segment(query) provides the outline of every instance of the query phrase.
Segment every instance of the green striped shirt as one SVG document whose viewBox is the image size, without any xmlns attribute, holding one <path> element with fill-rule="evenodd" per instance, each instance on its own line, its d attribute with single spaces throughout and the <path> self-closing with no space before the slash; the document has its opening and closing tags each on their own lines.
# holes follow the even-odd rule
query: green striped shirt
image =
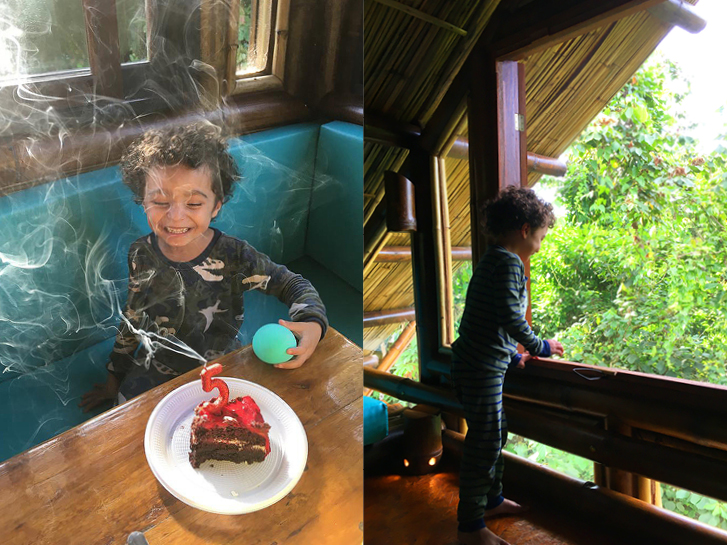
<svg viewBox="0 0 727 545">
<path fill-rule="evenodd" d="M 490 246 L 476 267 L 468 288 L 464 312 L 459 329 L 459 338 L 452 344 L 455 356 L 473 366 L 493 371 L 504 372 L 517 351 L 517 343 L 522 344 L 532 355 L 550 355 L 549 345 L 535 335 L 526 320 L 526 312 L 528 303 L 527 278 L 520 257 L 500 246 Z"/>
</svg>

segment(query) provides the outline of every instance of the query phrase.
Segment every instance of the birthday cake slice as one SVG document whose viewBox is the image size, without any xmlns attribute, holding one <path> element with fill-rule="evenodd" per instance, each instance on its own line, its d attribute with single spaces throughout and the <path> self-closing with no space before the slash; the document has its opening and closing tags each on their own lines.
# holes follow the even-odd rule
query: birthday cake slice
<svg viewBox="0 0 727 545">
<path fill-rule="evenodd" d="M 219 397 L 202 403 L 195 408 L 191 431 L 189 459 L 192 466 L 197 469 L 204 461 L 211 460 L 228 461 L 238 463 L 249 463 L 262 462 L 270 451 L 269 433 L 270 427 L 264 420 L 258 406 L 250 396 L 238 397 L 230 401 L 228 388 L 224 381 L 211 377 L 220 373 L 222 369 L 219 363 L 203 368 L 201 375 L 203 388 L 206 392 L 218 387 L 220 393 Z"/>
</svg>

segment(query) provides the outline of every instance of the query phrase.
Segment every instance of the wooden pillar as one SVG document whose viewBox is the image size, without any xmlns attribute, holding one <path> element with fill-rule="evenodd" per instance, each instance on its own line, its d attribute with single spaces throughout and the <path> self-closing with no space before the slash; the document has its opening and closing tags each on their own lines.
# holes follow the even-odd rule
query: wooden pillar
<svg viewBox="0 0 727 545">
<path fill-rule="evenodd" d="M 101 96 L 124 99 L 119 47 L 118 26 L 115 0 L 83 0 L 83 6 L 87 39 L 90 69 L 94 80 L 94 94 Z"/>
<path fill-rule="evenodd" d="M 469 153 L 470 173 L 472 245 L 473 267 L 477 264 L 488 243 L 483 232 L 478 210 L 481 203 L 496 196 L 500 190 L 510 185 L 523 186 L 527 185 L 527 154 L 525 100 L 525 65 L 514 61 L 495 62 L 486 52 L 478 52 L 473 72 L 469 101 Z M 528 278 L 528 290 L 530 294 L 530 261 L 525 264 L 525 273 Z M 526 317 L 527 321 L 532 324 L 531 306 L 529 301 Z"/>
<path fill-rule="evenodd" d="M 437 377 L 426 368 L 429 362 L 442 359 L 439 353 L 440 342 L 439 337 L 439 309 L 437 287 L 437 254 L 432 213 L 433 206 L 432 191 L 433 176 L 431 170 L 431 156 L 422 148 L 415 148 L 410 152 L 409 159 L 410 170 L 408 178 L 414 183 L 415 193 L 415 205 L 417 212 L 417 230 L 411 234 L 413 286 L 415 299 L 420 376 L 420 381 L 425 384 L 437 381 Z"/>
<path fill-rule="evenodd" d="M 659 482 L 634 473 L 595 463 L 594 469 L 597 476 L 596 483 L 613 490 L 638 499 L 647 503 L 661 507 L 661 491 Z M 632 437 L 632 427 L 620 421 L 606 418 L 606 428 L 628 437 Z"/>
<path fill-rule="evenodd" d="M 525 125 L 525 96 L 524 65 L 514 61 L 497 62 L 486 50 L 477 50 L 473 65 L 468 105 L 469 151 L 473 264 L 477 263 L 487 245 L 481 226 L 477 209 L 481 203 L 496 196 L 499 190 L 510 185 L 523 186 L 527 179 L 527 155 Z"/>
</svg>

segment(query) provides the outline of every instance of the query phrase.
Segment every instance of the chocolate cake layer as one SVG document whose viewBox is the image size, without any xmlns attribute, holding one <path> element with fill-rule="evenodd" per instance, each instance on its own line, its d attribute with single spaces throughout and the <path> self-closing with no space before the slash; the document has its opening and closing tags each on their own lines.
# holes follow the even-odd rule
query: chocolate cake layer
<svg viewBox="0 0 727 545">
<path fill-rule="evenodd" d="M 247 463 L 262 462 L 270 451 L 268 434 L 270 426 L 264 422 L 257 406 L 250 397 L 235 399 L 222 409 L 222 414 L 213 414 L 209 412 L 209 405 L 201 404 L 195 409 L 195 416 L 192 423 L 189 458 L 192 466 L 197 468 L 207 460 L 218 460 L 239 463 Z"/>
</svg>

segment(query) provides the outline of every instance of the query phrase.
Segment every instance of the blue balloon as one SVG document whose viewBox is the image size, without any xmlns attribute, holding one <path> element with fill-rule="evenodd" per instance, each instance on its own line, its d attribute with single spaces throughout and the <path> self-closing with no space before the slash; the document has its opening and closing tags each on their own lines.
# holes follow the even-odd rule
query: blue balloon
<svg viewBox="0 0 727 545">
<path fill-rule="evenodd" d="M 297 341 L 293 333 L 285 327 L 276 323 L 271 323 L 260 327 L 254 335 L 252 341 L 252 348 L 257 357 L 268 364 L 275 364 L 287 362 L 295 356 L 285 352 L 289 349 L 297 346 Z"/>
</svg>

